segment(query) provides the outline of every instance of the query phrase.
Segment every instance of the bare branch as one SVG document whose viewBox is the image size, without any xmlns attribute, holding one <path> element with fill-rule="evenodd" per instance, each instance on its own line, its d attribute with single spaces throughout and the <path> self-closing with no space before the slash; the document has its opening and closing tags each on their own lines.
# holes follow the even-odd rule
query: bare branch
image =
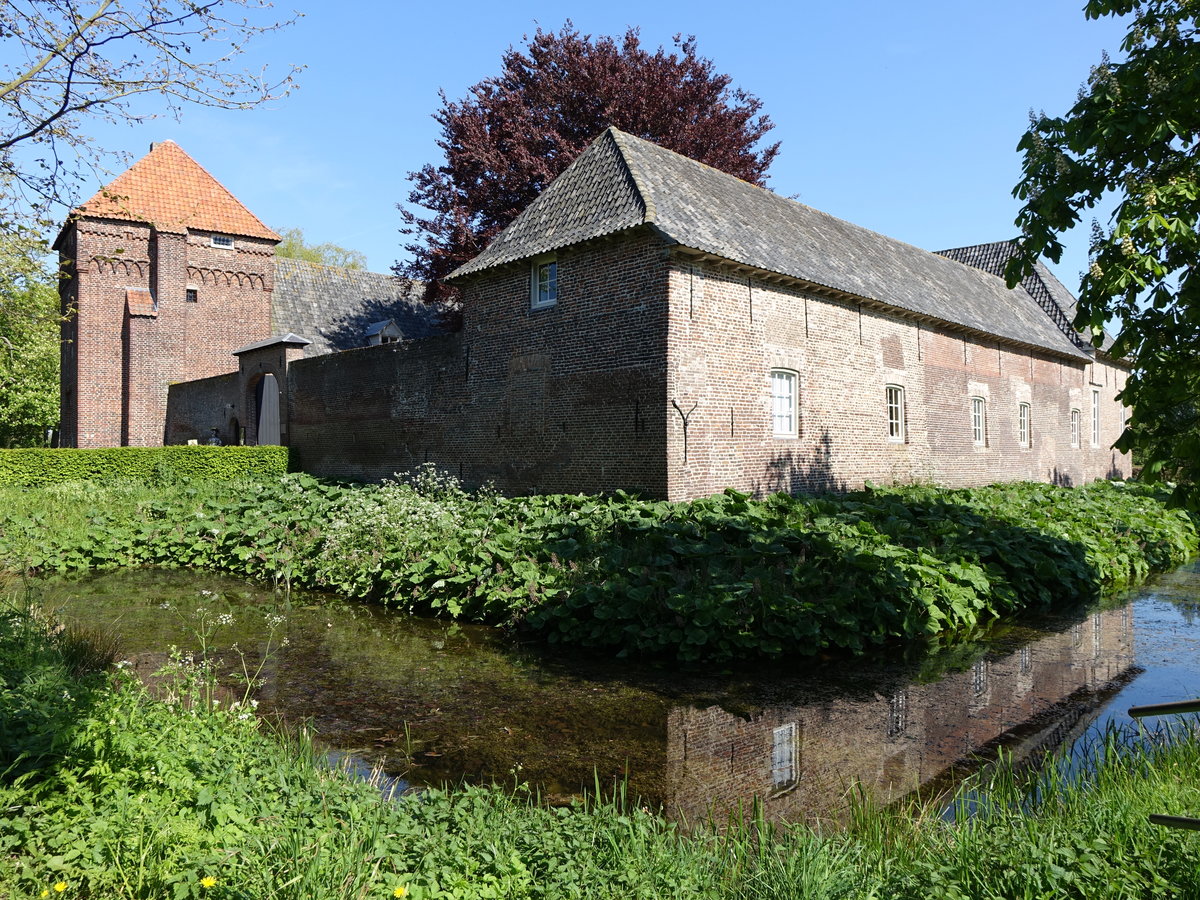
<svg viewBox="0 0 1200 900">
<path fill-rule="evenodd" d="M 67 148 L 87 166 L 95 166 L 105 154 L 93 148 L 85 128 L 88 118 L 135 123 L 157 115 L 135 100 L 153 93 L 162 96 L 166 110 L 177 115 L 185 105 L 247 110 L 287 95 L 301 67 L 294 66 L 273 81 L 264 77 L 264 71 L 237 70 L 235 62 L 253 40 L 295 21 L 270 19 L 266 0 L 97 0 L 91 12 L 81 12 L 75 0 L 6 0 L 0 6 L 0 41 L 10 62 L 0 67 L 0 203 L 11 207 L 16 197 L 40 211 L 53 202 L 71 203 L 62 179 L 73 171 L 65 165 L 59 147 Z M 41 158 L 29 159 L 35 147 L 45 152 Z"/>
</svg>

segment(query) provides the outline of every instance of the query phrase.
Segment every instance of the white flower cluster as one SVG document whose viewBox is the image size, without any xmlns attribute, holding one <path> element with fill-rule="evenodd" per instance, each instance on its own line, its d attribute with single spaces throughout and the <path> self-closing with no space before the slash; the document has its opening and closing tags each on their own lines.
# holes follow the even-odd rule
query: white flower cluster
<svg viewBox="0 0 1200 900">
<path fill-rule="evenodd" d="M 431 466 L 423 466 L 405 480 L 388 481 L 376 489 L 353 492 L 342 499 L 326 530 L 322 557 L 336 571 L 374 569 L 384 555 L 414 556 L 422 553 L 443 536 L 461 528 L 467 505 L 474 501 L 454 477 Z"/>
</svg>

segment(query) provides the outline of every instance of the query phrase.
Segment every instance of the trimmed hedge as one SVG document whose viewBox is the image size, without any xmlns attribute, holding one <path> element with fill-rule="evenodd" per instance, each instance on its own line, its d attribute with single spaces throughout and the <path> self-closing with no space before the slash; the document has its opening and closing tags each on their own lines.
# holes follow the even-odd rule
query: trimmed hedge
<svg viewBox="0 0 1200 900">
<path fill-rule="evenodd" d="M 246 477 L 279 477 L 289 470 L 289 448 L 277 446 L 184 446 L 128 447 L 85 449 L 0 449 L 0 484 L 34 486 L 81 480 L 103 481 L 118 478 L 160 480 L 183 476 L 207 480 L 229 480 Z"/>
</svg>

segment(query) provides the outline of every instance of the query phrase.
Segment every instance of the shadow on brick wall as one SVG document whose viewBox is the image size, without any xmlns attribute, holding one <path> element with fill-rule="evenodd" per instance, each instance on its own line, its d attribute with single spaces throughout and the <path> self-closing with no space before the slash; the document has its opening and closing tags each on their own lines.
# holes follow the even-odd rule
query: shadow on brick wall
<svg viewBox="0 0 1200 900">
<path fill-rule="evenodd" d="M 1070 473 L 1062 470 L 1057 467 L 1050 469 L 1050 480 L 1052 484 L 1062 487 L 1073 487 L 1075 484 L 1075 479 Z"/>
<path fill-rule="evenodd" d="M 1124 480 L 1128 477 L 1125 472 L 1121 469 L 1118 456 L 1115 452 L 1110 455 L 1110 467 L 1104 478 L 1111 480 Z"/>
<path fill-rule="evenodd" d="M 767 464 L 768 473 L 765 478 L 753 480 L 752 493 L 759 497 L 778 492 L 791 494 L 810 493 L 843 492 L 848 489 L 846 482 L 835 475 L 832 459 L 832 439 L 827 429 L 823 429 L 815 448 L 808 452 L 790 451 L 778 455 Z"/>
</svg>

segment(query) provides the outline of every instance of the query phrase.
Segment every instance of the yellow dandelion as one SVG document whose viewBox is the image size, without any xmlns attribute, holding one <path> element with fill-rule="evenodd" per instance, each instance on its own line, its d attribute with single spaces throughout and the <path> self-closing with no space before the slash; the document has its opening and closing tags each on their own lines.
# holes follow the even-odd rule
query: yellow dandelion
<svg viewBox="0 0 1200 900">
<path fill-rule="evenodd" d="M 206 889 L 211 888 L 216 885 L 217 879 L 212 876 L 206 876 L 200 880 L 201 887 Z"/>
<path fill-rule="evenodd" d="M 55 892 L 60 893 L 66 891 L 68 886 L 66 882 L 61 881 L 54 884 L 53 888 Z"/>
<path fill-rule="evenodd" d="M 50 892 L 49 889 L 43 889 L 40 895 L 41 898 L 46 898 L 50 896 Z"/>
<path fill-rule="evenodd" d="M 393 893 L 393 897 L 398 898 L 405 898 L 408 894 L 407 888 L 404 886 L 399 886 L 394 889 Z"/>
</svg>

